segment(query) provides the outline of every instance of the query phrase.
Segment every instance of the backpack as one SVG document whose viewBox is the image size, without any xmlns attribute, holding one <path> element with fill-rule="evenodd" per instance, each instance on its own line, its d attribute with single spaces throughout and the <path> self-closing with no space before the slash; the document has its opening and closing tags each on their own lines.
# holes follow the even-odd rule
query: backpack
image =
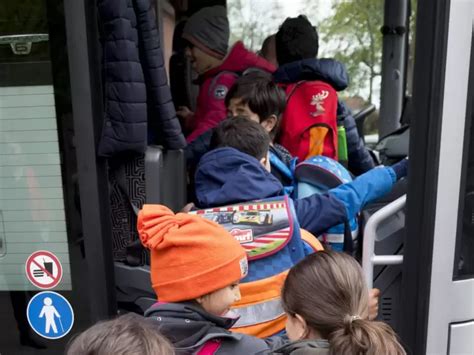
<svg viewBox="0 0 474 355">
<path fill-rule="evenodd" d="M 321 194 L 326 192 L 330 189 L 352 181 L 352 177 L 349 171 L 340 163 L 330 158 L 323 156 L 316 156 L 299 163 L 294 158 L 291 162 L 289 167 L 274 153 L 270 151 L 270 162 L 273 175 L 277 171 L 280 175 L 285 176 L 286 181 L 291 181 L 289 185 L 284 186 L 284 192 L 296 200 L 315 194 Z M 332 227 L 318 237 L 325 248 L 352 253 L 357 250 L 358 226 L 358 219 L 355 218 L 347 223 Z"/>
<path fill-rule="evenodd" d="M 232 330 L 238 332 L 263 338 L 274 335 L 285 329 L 286 318 L 280 302 L 281 289 L 289 269 L 306 256 L 318 250 L 323 250 L 320 242 L 308 232 L 300 229 L 294 209 L 292 200 L 287 195 L 279 197 L 189 212 L 197 214 L 222 226 L 231 233 L 247 252 L 249 267 L 247 276 L 241 280 L 240 288 L 241 294 L 241 300 L 234 305 L 232 310 L 237 313 L 240 317 Z"/>
<path fill-rule="evenodd" d="M 294 185 L 293 198 L 300 199 L 316 193 L 321 194 L 329 190 L 338 186 L 352 181 L 352 177 L 348 170 L 341 164 L 334 160 L 324 156 L 316 156 L 297 164 L 294 170 Z M 338 225 L 330 228 L 318 237 L 325 248 L 338 251 L 345 251 L 352 254 L 357 248 L 357 240 L 359 231 L 357 218 L 354 218 L 347 223 Z"/>
<path fill-rule="evenodd" d="M 337 94 L 334 88 L 330 85 L 322 81 L 300 81 L 284 87 L 287 97 L 287 106 L 283 115 L 282 119 L 279 142 L 301 161 L 316 155 L 323 155 L 338 160 L 338 138 L 337 115 Z"/>
</svg>

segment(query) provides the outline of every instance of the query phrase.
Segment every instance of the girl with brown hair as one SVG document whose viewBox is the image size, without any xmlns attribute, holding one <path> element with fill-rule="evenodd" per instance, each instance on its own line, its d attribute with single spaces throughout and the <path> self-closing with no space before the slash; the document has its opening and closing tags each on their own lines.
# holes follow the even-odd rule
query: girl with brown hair
<svg viewBox="0 0 474 355">
<path fill-rule="evenodd" d="M 282 292 L 282 304 L 288 316 L 286 329 L 289 337 L 292 342 L 275 351 L 276 354 L 322 354 L 405 355 L 405 351 L 398 341 L 395 333 L 388 325 L 382 322 L 367 320 L 369 292 L 360 266 L 353 258 L 345 254 L 328 251 L 321 251 L 307 257 L 291 269 L 285 282 Z"/>
</svg>

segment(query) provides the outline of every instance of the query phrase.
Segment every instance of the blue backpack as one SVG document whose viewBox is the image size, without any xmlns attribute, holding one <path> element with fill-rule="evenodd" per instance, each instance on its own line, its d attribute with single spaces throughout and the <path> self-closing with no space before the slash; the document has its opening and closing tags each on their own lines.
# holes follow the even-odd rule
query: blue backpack
<svg viewBox="0 0 474 355">
<path fill-rule="evenodd" d="M 298 164 L 295 158 L 288 168 L 275 154 L 271 153 L 270 158 L 272 169 L 277 169 L 280 174 L 282 174 L 291 181 L 291 185 L 285 187 L 285 191 L 294 199 L 300 199 L 316 193 L 321 194 L 342 184 L 347 183 L 352 181 L 352 177 L 349 171 L 342 165 L 338 162 L 328 157 L 322 156 L 314 156 Z M 318 237 L 325 247 L 334 250 L 352 253 L 356 248 L 358 233 L 358 220 L 355 218 L 347 223 L 332 227 Z"/>
</svg>

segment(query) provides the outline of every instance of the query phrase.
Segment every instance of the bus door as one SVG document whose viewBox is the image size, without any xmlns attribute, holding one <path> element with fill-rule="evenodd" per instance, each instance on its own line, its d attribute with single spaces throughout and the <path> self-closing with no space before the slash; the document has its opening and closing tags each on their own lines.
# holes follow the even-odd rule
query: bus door
<svg viewBox="0 0 474 355">
<path fill-rule="evenodd" d="M 95 149 L 94 137 L 87 125 L 92 119 L 90 99 L 93 95 L 90 86 L 84 85 L 90 74 L 87 69 L 88 56 L 87 31 L 93 31 L 94 26 L 86 26 L 85 12 L 96 9 L 80 1 L 35 1 L 1 1 L 0 8 L 0 326 L 0 354 L 18 354 L 30 351 L 36 353 L 63 353 L 65 345 L 71 336 L 96 321 L 114 313 L 113 266 L 108 240 L 106 210 L 107 186 L 100 188 L 100 165 L 90 151 Z M 73 48 L 75 59 L 71 61 L 69 48 Z"/>
<path fill-rule="evenodd" d="M 463 355 L 474 354 L 474 133 L 473 129 L 474 75 L 473 26 L 474 0 L 454 0 L 443 2 L 422 1 L 418 5 L 414 83 L 414 116 L 410 140 L 410 176 L 407 205 L 407 236 L 404 255 L 403 306 L 401 337 L 412 354 L 440 354 Z"/>
</svg>

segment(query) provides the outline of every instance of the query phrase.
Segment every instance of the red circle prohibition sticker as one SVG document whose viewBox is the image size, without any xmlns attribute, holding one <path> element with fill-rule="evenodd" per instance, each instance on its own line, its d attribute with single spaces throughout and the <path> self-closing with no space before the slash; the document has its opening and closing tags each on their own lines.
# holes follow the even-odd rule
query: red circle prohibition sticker
<svg viewBox="0 0 474 355">
<path fill-rule="evenodd" d="M 28 280 L 35 286 L 41 289 L 50 289 L 56 287 L 61 281 L 63 273 L 62 266 L 58 258 L 53 253 L 46 251 L 36 251 L 29 256 L 25 265 L 25 270 Z"/>
</svg>

